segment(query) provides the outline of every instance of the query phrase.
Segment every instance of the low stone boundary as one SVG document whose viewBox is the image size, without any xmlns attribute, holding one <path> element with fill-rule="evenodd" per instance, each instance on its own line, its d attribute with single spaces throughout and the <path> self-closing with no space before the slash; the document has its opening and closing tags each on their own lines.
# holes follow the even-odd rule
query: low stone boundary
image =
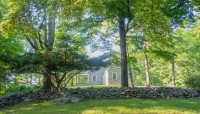
<svg viewBox="0 0 200 114">
<path fill-rule="evenodd" d="M 174 88 L 166 87 L 146 88 L 122 88 L 106 87 L 104 88 L 91 88 L 83 89 L 79 88 L 73 89 L 64 89 L 58 92 L 59 91 L 37 91 L 25 93 L 13 93 L 6 96 L 0 97 L 0 108 L 11 106 L 22 103 L 31 102 L 39 102 L 47 100 L 55 100 L 53 99 L 72 97 L 79 98 L 84 100 L 91 99 L 134 99 L 132 98 L 141 99 L 165 99 L 184 98 L 182 99 L 195 98 L 200 99 L 200 93 L 198 90 L 194 89 L 190 89 Z"/>
</svg>

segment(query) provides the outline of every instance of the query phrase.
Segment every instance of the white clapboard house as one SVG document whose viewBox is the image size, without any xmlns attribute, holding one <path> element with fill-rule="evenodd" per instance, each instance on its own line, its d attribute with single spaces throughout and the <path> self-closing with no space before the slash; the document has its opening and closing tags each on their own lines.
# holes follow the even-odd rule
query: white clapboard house
<svg viewBox="0 0 200 114">
<path fill-rule="evenodd" d="M 77 75 L 76 80 L 76 84 L 79 85 L 108 85 L 106 86 L 111 85 L 120 85 L 121 83 L 121 68 L 119 67 L 111 66 L 113 67 L 102 68 L 96 71 L 88 71 L 84 73 L 80 74 Z"/>
</svg>

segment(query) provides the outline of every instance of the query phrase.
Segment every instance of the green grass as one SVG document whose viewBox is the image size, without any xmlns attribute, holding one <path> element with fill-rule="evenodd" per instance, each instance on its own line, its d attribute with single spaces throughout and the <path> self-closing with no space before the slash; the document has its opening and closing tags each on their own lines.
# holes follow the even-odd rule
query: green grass
<svg viewBox="0 0 200 114">
<path fill-rule="evenodd" d="M 83 101 L 79 103 L 57 104 L 53 104 L 49 102 L 37 103 L 30 104 L 26 105 L 20 105 L 0 110 L 0 114 L 105 114 L 103 113 L 110 114 L 118 114 L 122 113 L 131 114 L 148 113 L 155 114 L 153 113 L 160 114 L 164 113 L 169 114 L 181 114 L 179 113 L 188 114 L 196 114 L 200 113 L 200 100 L 194 100 L 190 99 L 186 100 L 184 99 L 164 100 L 142 100 L 134 99 L 132 100 L 95 100 Z"/>
</svg>

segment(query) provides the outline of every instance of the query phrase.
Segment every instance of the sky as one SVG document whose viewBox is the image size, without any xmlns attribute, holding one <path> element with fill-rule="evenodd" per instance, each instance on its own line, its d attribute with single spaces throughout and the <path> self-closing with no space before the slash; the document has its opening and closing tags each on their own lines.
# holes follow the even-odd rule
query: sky
<svg viewBox="0 0 200 114">
<path fill-rule="evenodd" d="M 99 50 L 97 51 L 92 51 L 91 46 L 86 46 L 86 50 L 88 55 L 91 57 L 97 57 L 106 53 L 106 51 Z M 114 45 L 113 47 L 112 45 L 112 50 L 119 52 L 120 52 L 120 47 L 118 45 Z"/>
</svg>

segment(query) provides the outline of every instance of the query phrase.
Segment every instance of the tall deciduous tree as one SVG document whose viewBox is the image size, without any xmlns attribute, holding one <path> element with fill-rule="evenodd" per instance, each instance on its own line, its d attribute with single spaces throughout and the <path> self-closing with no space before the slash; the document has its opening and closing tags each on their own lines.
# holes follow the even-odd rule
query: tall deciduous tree
<svg viewBox="0 0 200 114">
<path fill-rule="evenodd" d="M 5 84 L 6 80 L 7 82 L 6 75 L 9 75 L 11 73 L 9 67 L 10 69 L 10 65 L 9 61 L 13 58 L 16 56 L 14 55 L 19 55 L 23 54 L 24 50 L 23 49 L 22 42 L 18 39 L 10 38 L 12 37 L 7 38 L 3 37 L 1 33 L 0 35 L 0 93 L 2 92 L 3 88 L 3 87 L 7 86 Z M 0 22 L 1 22 L 4 15 L 8 9 L 8 7 L 6 7 L 5 3 L 0 3 Z"/>
<path fill-rule="evenodd" d="M 139 18 L 139 25 L 140 31 L 144 37 L 143 41 L 145 51 L 144 52 L 145 65 L 146 73 L 146 77 L 147 87 L 150 87 L 150 78 L 148 60 L 148 50 L 152 50 L 153 47 L 155 51 L 157 47 L 159 51 L 159 45 L 165 46 L 169 46 L 168 44 L 169 40 L 168 39 L 173 30 L 171 29 L 175 26 L 180 26 L 185 18 L 192 18 L 192 7 L 189 1 L 186 0 L 172 1 L 173 0 L 165 1 L 152 0 L 145 3 L 139 3 L 141 4 L 139 5 L 143 7 L 138 9 L 145 12 L 141 14 L 139 12 L 137 17 L 143 16 L 142 17 L 144 18 Z"/>
<path fill-rule="evenodd" d="M 35 0 L 26 1 L 16 0 L 18 1 L 11 0 L 8 4 L 10 8 L 10 11 L 5 18 L 5 21 L 2 22 L 2 26 L 3 30 L 7 32 L 10 36 L 11 33 L 17 34 L 14 36 L 27 39 L 27 40 L 35 51 L 35 52 L 39 52 L 41 50 L 45 50 L 47 54 L 48 52 L 53 50 L 53 47 L 55 35 L 55 30 L 56 22 L 55 22 L 57 15 L 57 6 L 56 1 L 52 0 L 50 1 L 46 0 L 42 0 L 34 1 Z M 51 79 L 49 75 L 51 71 L 50 72 L 47 67 L 42 70 L 44 75 L 43 80 L 44 80 L 44 84 L 43 85 L 44 89 L 51 89 L 51 83 L 52 85 Z"/>
<path fill-rule="evenodd" d="M 127 54 L 127 45 L 126 43 L 127 35 L 137 29 L 140 28 L 142 33 L 145 37 L 145 42 L 160 42 L 165 41 L 162 38 L 168 35 L 170 31 L 171 25 L 170 21 L 174 24 L 181 23 L 183 19 L 190 15 L 191 14 L 187 12 L 191 12 L 190 8 L 189 1 L 185 0 L 180 0 L 176 1 L 170 0 L 152 0 L 148 1 L 132 0 L 99 0 L 95 1 L 90 1 L 93 7 L 91 12 L 94 12 L 94 16 L 102 18 L 102 20 L 106 21 L 110 21 L 114 26 L 112 26 L 118 29 L 120 43 L 121 57 L 121 81 L 122 79 L 121 86 L 123 87 L 127 87 L 128 85 L 128 77 Z M 151 43 L 149 44 L 152 45 Z"/>
<path fill-rule="evenodd" d="M 80 17 L 82 17 L 82 9 L 77 9 L 82 7 L 82 2 L 79 3 L 79 0 L 73 2 L 67 0 L 61 1 L 63 0 L 30 0 L 26 1 L 22 0 L 10 0 L 9 5 L 10 9 L 6 16 L 1 24 L 4 33 L 10 35 L 21 38 L 26 39 L 35 51 L 27 53 L 19 60 L 13 64 L 13 68 L 20 68 L 26 71 L 28 70 L 32 72 L 36 71 L 40 71 L 43 75 L 43 89 L 57 89 L 61 87 L 61 83 L 67 78 L 65 78 L 68 73 L 73 70 L 85 70 L 90 68 L 93 69 L 92 65 L 96 65 L 97 67 L 101 64 L 95 64 L 98 62 L 103 62 L 102 58 L 98 58 L 90 59 L 85 55 L 85 51 L 80 50 L 84 48 L 85 44 L 85 40 L 79 40 L 82 39 L 81 35 L 73 36 L 70 33 L 70 29 L 68 24 L 74 22 L 79 22 Z M 63 30 L 57 26 L 62 23 L 68 26 Z M 63 38 L 59 43 L 59 39 Z M 56 85 L 53 83 L 56 82 Z M 103 57 L 105 60 L 105 56 Z"/>
</svg>

